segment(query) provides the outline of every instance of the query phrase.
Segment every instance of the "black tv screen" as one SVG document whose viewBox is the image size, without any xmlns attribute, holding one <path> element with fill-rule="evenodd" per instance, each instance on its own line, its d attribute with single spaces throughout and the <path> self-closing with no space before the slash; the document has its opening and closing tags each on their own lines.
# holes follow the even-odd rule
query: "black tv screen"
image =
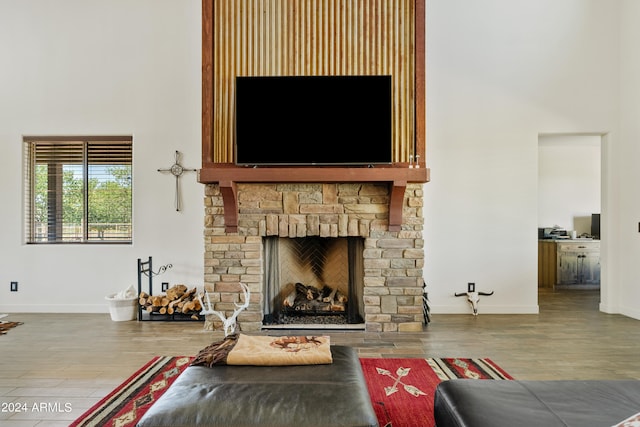
<svg viewBox="0 0 640 427">
<path fill-rule="evenodd" d="M 236 163 L 242 165 L 294 165 L 389 164 L 392 160 L 392 93 L 390 76 L 278 76 L 274 77 L 236 77 L 235 110 L 235 133 Z"/>
<path fill-rule="evenodd" d="M 593 238 L 600 239 L 600 215 L 599 213 L 597 214 L 592 214 L 591 227 L 591 234 Z"/>
</svg>

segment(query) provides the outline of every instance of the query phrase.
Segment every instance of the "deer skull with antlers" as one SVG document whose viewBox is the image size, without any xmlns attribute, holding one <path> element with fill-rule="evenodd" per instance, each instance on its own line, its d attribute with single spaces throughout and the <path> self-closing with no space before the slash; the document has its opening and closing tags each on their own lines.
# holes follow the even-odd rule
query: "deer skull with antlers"
<svg viewBox="0 0 640 427">
<path fill-rule="evenodd" d="M 207 302 L 206 306 L 203 302 L 199 294 L 198 297 L 203 308 L 200 314 L 203 315 L 208 315 L 213 314 L 217 316 L 222 320 L 225 337 L 236 332 L 237 325 L 236 321 L 238 314 L 249 306 L 250 296 L 249 288 L 244 283 L 240 283 L 244 296 L 244 302 L 240 305 L 235 303 L 236 308 L 231 316 L 227 317 L 224 312 L 214 310 L 214 305 L 210 302 L 209 294 L 205 292 L 205 295 Z"/>
</svg>

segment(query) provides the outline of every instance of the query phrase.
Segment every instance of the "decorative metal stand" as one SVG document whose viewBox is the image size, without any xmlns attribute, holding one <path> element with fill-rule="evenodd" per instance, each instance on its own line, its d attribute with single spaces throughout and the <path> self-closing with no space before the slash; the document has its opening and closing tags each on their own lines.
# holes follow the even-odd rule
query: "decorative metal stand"
<svg viewBox="0 0 640 427">
<path fill-rule="evenodd" d="M 183 174 L 185 172 L 195 172 L 197 169 L 183 167 L 180 163 L 181 152 L 175 150 L 175 163 L 171 167 L 167 168 L 162 168 L 158 169 L 158 172 L 168 172 L 172 174 L 175 178 L 175 201 L 176 211 L 181 211 L 181 201 L 179 179 Z"/>
<path fill-rule="evenodd" d="M 423 293 L 422 297 L 423 307 L 423 312 L 424 324 L 427 325 L 430 323 L 431 319 L 430 308 L 429 304 L 427 286 L 425 281 L 423 279 Z"/>
<path fill-rule="evenodd" d="M 153 277 L 161 274 L 172 268 L 172 264 L 168 264 L 161 266 L 155 273 L 152 269 L 152 257 L 150 256 L 147 261 L 142 261 L 142 259 L 138 259 L 138 296 L 142 293 L 143 281 L 143 276 L 148 277 L 148 287 L 147 292 L 150 296 L 153 295 Z M 199 315 L 197 320 L 190 317 L 192 316 L 179 313 L 171 314 L 147 313 L 139 303 L 138 306 L 138 321 L 178 321 L 203 321 L 205 316 Z"/>
</svg>

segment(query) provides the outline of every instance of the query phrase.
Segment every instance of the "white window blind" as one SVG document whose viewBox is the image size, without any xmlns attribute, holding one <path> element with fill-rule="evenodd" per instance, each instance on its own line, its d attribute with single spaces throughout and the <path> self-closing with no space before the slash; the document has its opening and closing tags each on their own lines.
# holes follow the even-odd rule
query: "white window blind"
<svg viewBox="0 0 640 427">
<path fill-rule="evenodd" d="M 132 243 L 132 138 L 128 136 L 108 137 L 56 138 L 38 137 L 24 137 L 25 205 L 25 243 Z"/>
</svg>

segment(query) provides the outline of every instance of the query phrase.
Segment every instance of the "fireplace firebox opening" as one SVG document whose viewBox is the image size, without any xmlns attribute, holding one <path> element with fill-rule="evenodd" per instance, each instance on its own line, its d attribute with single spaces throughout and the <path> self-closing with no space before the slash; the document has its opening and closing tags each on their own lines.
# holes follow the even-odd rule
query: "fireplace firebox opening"
<svg viewBox="0 0 640 427">
<path fill-rule="evenodd" d="M 318 237 L 290 238 L 265 237 L 263 246 L 265 263 L 264 286 L 264 312 L 263 325 L 267 327 L 275 325 L 345 325 L 362 324 L 364 307 L 363 303 L 364 263 L 363 259 L 364 239 L 359 237 L 330 238 Z"/>
</svg>

